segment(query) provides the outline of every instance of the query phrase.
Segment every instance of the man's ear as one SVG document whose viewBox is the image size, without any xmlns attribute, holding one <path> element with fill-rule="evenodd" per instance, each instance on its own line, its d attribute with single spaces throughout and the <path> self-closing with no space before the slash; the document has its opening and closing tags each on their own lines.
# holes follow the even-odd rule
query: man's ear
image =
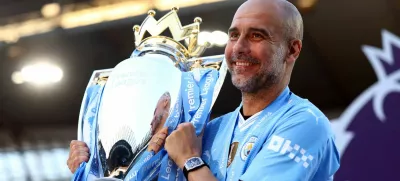
<svg viewBox="0 0 400 181">
<path fill-rule="evenodd" d="M 298 39 L 293 39 L 295 40 L 291 40 L 288 44 L 288 51 L 286 61 L 291 64 L 295 63 L 295 62 L 299 56 L 302 48 L 302 41 Z"/>
</svg>

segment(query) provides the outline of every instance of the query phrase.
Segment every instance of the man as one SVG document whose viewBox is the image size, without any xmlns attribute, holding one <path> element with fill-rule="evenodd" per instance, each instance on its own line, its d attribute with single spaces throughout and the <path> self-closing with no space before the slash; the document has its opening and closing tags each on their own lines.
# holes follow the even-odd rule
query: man
<svg viewBox="0 0 400 181">
<path fill-rule="evenodd" d="M 242 104 L 237 110 L 212 121 L 206 127 L 203 139 L 199 139 L 194 133 L 194 127 L 190 124 L 182 124 L 166 138 L 165 147 L 169 155 L 181 169 L 186 167 L 191 158 L 202 157 L 210 168 L 204 166 L 200 163 L 198 168 L 188 172 L 188 180 L 237 180 L 250 181 L 254 180 L 289 181 L 305 180 L 320 181 L 332 180 L 334 174 L 339 167 L 339 157 L 334 142 L 334 136 L 331 130 L 328 119 L 314 105 L 290 92 L 288 86 L 293 68 L 302 48 L 303 26 L 301 15 L 292 4 L 284 0 L 248 0 L 237 10 L 229 30 L 229 40 L 225 50 L 225 56 L 232 78 L 232 83 L 242 92 Z M 234 157 L 228 154 L 235 153 Z"/>
<path fill-rule="evenodd" d="M 334 142 L 334 136 L 331 130 L 328 119 L 310 102 L 295 95 L 289 90 L 288 86 L 293 68 L 302 48 L 303 25 L 301 16 L 297 9 L 290 3 L 284 0 L 247 0 L 237 11 L 233 19 L 229 32 L 230 39 L 225 50 L 226 59 L 233 83 L 242 93 L 242 104 L 234 111 L 213 120 L 205 128 L 204 135 L 196 136 L 194 126 L 188 122 L 182 124 L 166 138 L 165 147 L 169 155 L 179 167 L 183 169 L 189 181 L 198 180 L 238 180 L 249 181 L 253 180 L 290 181 L 305 180 L 320 181 L 333 180 L 333 176 L 339 167 L 339 157 Z"/>
</svg>

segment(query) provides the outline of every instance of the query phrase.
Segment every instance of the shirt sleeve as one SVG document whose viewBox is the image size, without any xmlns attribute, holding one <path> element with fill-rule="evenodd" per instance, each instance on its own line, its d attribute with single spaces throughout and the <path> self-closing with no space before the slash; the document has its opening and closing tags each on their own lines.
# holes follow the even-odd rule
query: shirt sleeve
<svg viewBox="0 0 400 181">
<path fill-rule="evenodd" d="M 331 130 L 329 121 L 321 112 L 308 109 L 281 121 L 282 124 L 277 126 L 275 130 L 267 139 L 258 153 L 254 158 L 244 173 L 239 179 L 243 181 L 250 181 L 254 180 L 267 181 L 326 181 L 332 180 L 334 173 L 339 169 L 339 155 L 334 142 L 334 136 Z"/>
</svg>

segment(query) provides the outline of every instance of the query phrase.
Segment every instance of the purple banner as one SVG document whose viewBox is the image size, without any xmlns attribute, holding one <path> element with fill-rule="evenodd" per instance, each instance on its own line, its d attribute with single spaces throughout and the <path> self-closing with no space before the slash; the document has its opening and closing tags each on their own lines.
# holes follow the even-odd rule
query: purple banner
<svg viewBox="0 0 400 181">
<path fill-rule="evenodd" d="M 338 119 L 332 121 L 332 125 L 336 134 L 338 148 L 341 154 L 341 166 L 335 177 L 335 181 L 389 181 L 399 180 L 400 146 L 400 38 L 385 30 L 382 30 L 382 48 L 377 48 L 369 46 L 363 46 L 362 49 L 375 71 L 378 81 L 362 93 L 344 112 Z"/>
</svg>

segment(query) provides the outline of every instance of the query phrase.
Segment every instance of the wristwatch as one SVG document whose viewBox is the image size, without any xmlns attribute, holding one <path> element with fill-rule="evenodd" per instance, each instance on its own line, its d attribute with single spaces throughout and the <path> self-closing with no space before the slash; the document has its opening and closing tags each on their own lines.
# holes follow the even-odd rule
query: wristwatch
<svg viewBox="0 0 400 181">
<path fill-rule="evenodd" d="M 199 157 L 191 157 L 193 158 L 189 158 L 186 162 L 183 168 L 183 171 L 184 175 L 188 181 L 188 176 L 189 172 L 194 171 L 203 167 L 203 166 L 207 166 L 208 168 L 208 165 Z"/>
</svg>

